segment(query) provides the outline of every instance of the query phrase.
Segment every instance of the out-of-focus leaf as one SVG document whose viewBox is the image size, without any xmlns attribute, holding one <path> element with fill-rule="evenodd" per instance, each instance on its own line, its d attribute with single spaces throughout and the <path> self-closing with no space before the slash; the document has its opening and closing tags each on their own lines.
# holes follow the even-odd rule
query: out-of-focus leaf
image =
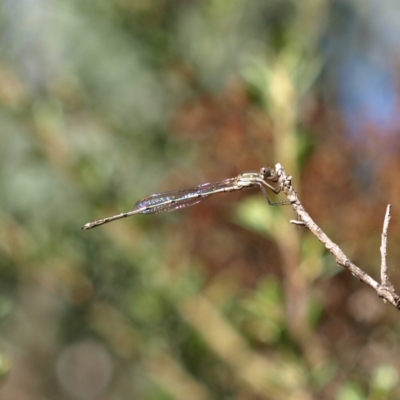
<svg viewBox="0 0 400 400">
<path fill-rule="evenodd" d="M 237 222 L 241 225 L 256 232 L 257 232 L 269 237 L 273 237 L 273 232 L 271 232 L 275 227 L 277 218 L 279 218 L 278 212 L 273 207 L 269 205 L 265 199 L 256 197 L 243 200 L 237 208 L 236 217 Z"/>
<path fill-rule="evenodd" d="M 355 384 L 351 383 L 345 383 L 341 388 L 336 398 L 338 400 L 362 400 L 366 398 L 360 387 Z"/>
<path fill-rule="evenodd" d="M 375 369 L 373 375 L 371 383 L 371 389 L 370 387 L 372 393 L 389 393 L 395 388 L 398 383 L 399 379 L 399 374 L 397 370 L 391 365 L 385 364 L 387 365 L 381 365 Z M 375 398 L 372 395 L 371 398 Z"/>
</svg>

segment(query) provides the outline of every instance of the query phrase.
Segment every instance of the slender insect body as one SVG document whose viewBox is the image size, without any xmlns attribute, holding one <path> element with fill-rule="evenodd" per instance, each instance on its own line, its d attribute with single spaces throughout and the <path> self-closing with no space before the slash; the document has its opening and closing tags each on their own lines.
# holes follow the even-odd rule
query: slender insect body
<svg viewBox="0 0 400 400">
<path fill-rule="evenodd" d="M 214 194 L 222 192 L 228 192 L 240 190 L 246 188 L 260 187 L 266 199 L 270 205 L 288 204 L 286 203 L 272 203 L 268 196 L 266 187 L 275 193 L 280 193 L 280 187 L 276 188 L 266 181 L 277 182 L 276 172 L 271 168 L 267 167 L 262 167 L 259 172 L 247 172 L 239 175 L 235 178 L 231 178 L 212 183 L 206 183 L 193 188 L 179 190 L 154 194 L 143 198 L 136 202 L 131 211 L 85 224 L 81 229 L 87 230 L 115 220 L 120 219 L 137 214 L 152 214 L 164 212 L 169 212 L 194 205 Z"/>
</svg>

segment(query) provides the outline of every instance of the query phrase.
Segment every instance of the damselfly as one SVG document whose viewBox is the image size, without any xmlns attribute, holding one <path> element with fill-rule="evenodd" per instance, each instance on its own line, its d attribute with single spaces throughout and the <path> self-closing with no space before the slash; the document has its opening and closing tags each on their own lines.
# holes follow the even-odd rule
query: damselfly
<svg viewBox="0 0 400 400">
<path fill-rule="evenodd" d="M 154 194 L 143 198 L 136 203 L 131 211 L 119 214 L 109 217 L 91 222 L 85 224 L 81 229 L 86 230 L 120 219 L 128 217 L 137 214 L 152 214 L 164 212 L 169 212 L 194 205 L 216 193 L 235 191 L 247 188 L 260 187 L 265 197 L 270 205 L 276 205 L 287 204 L 287 202 L 273 203 L 269 198 L 266 189 L 267 188 L 278 194 L 282 188 L 273 186 L 266 181 L 277 182 L 278 180 L 275 170 L 269 167 L 262 167 L 259 172 L 248 172 L 241 174 L 234 178 L 231 178 L 211 183 L 206 183 L 192 188 Z"/>
</svg>

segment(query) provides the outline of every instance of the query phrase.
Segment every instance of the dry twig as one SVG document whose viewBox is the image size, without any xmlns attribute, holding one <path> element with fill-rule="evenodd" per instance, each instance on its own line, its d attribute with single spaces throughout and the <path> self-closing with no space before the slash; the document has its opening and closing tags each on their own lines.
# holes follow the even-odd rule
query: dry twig
<svg viewBox="0 0 400 400">
<path fill-rule="evenodd" d="M 293 208 L 298 216 L 298 221 L 291 221 L 292 223 L 306 227 L 316 236 L 333 255 L 336 259 L 337 264 L 347 269 L 362 282 L 368 285 L 376 291 L 379 297 L 393 305 L 400 310 L 400 296 L 395 292 L 394 288 L 389 279 L 387 272 L 386 256 L 387 250 L 387 233 L 390 217 L 390 205 L 388 205 L 384 222 L 381 246 L 381 277 L 382 283 L 380 284 L 365 272 L 351 262 L 347 256 L 343 252 L 338 245 L 333 242 L 312 219 L 301 204 L 294 189 L 291 184 L 291 177 L 287 175 L 284 169 L 280 164 L 276 164 L 276 171 L 282 191 L 285 193 L 288 199 L 292 204 Z"/>
</svg>

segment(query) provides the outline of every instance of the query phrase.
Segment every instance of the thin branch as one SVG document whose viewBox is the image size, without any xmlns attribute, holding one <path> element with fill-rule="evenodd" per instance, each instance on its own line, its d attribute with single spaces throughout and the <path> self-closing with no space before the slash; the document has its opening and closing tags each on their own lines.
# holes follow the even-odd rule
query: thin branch
<svg viewBox="0 0 400 400">
<path fill-rule="evenodd" d="M 387 207 L 386 213 L 384 221 L 382 234 L 381 239 L 381 245 L 380 249 L 381 255 L 381 279 L 382 285 L 387 286 L 387 287 L 391 285 L 388 275 L 387 270 L 387 234 L 388 230 L 389 222 L 391 218 L 391 206 L 390 203 Z"/>
<path fill-rule="evenodd" d="M 334 243 L 312 219 L 301 204 L 296 193 L 291 184 L 291 177 L 287 175 L 284 169 L 280 164 L 276 164 L 276 171 L 282 191 L 284 192 L 298 216 L 298 221 L 293 221 L 298 225 L 302 225 L 309 229 L 324 245 L 335 257 L 337 264 L 347 269 L 362 282 L 374 289 L 380 297 L 400 310 L 400 296 L 396 293 L 387 276 L 386 255 L 386 247 L 387 227 L 390 217 L 390 207 L 385 218 L 384 231 L 382 235 L 382 241 L 385 234 L 385 244 L 382 244 L 386 256 L 382 259 L 382 266 L 381 270 L 382 278 L 382 284 L 380 284 L 357 266 L 351 262 L 338 245 Z"/>
</svg>

